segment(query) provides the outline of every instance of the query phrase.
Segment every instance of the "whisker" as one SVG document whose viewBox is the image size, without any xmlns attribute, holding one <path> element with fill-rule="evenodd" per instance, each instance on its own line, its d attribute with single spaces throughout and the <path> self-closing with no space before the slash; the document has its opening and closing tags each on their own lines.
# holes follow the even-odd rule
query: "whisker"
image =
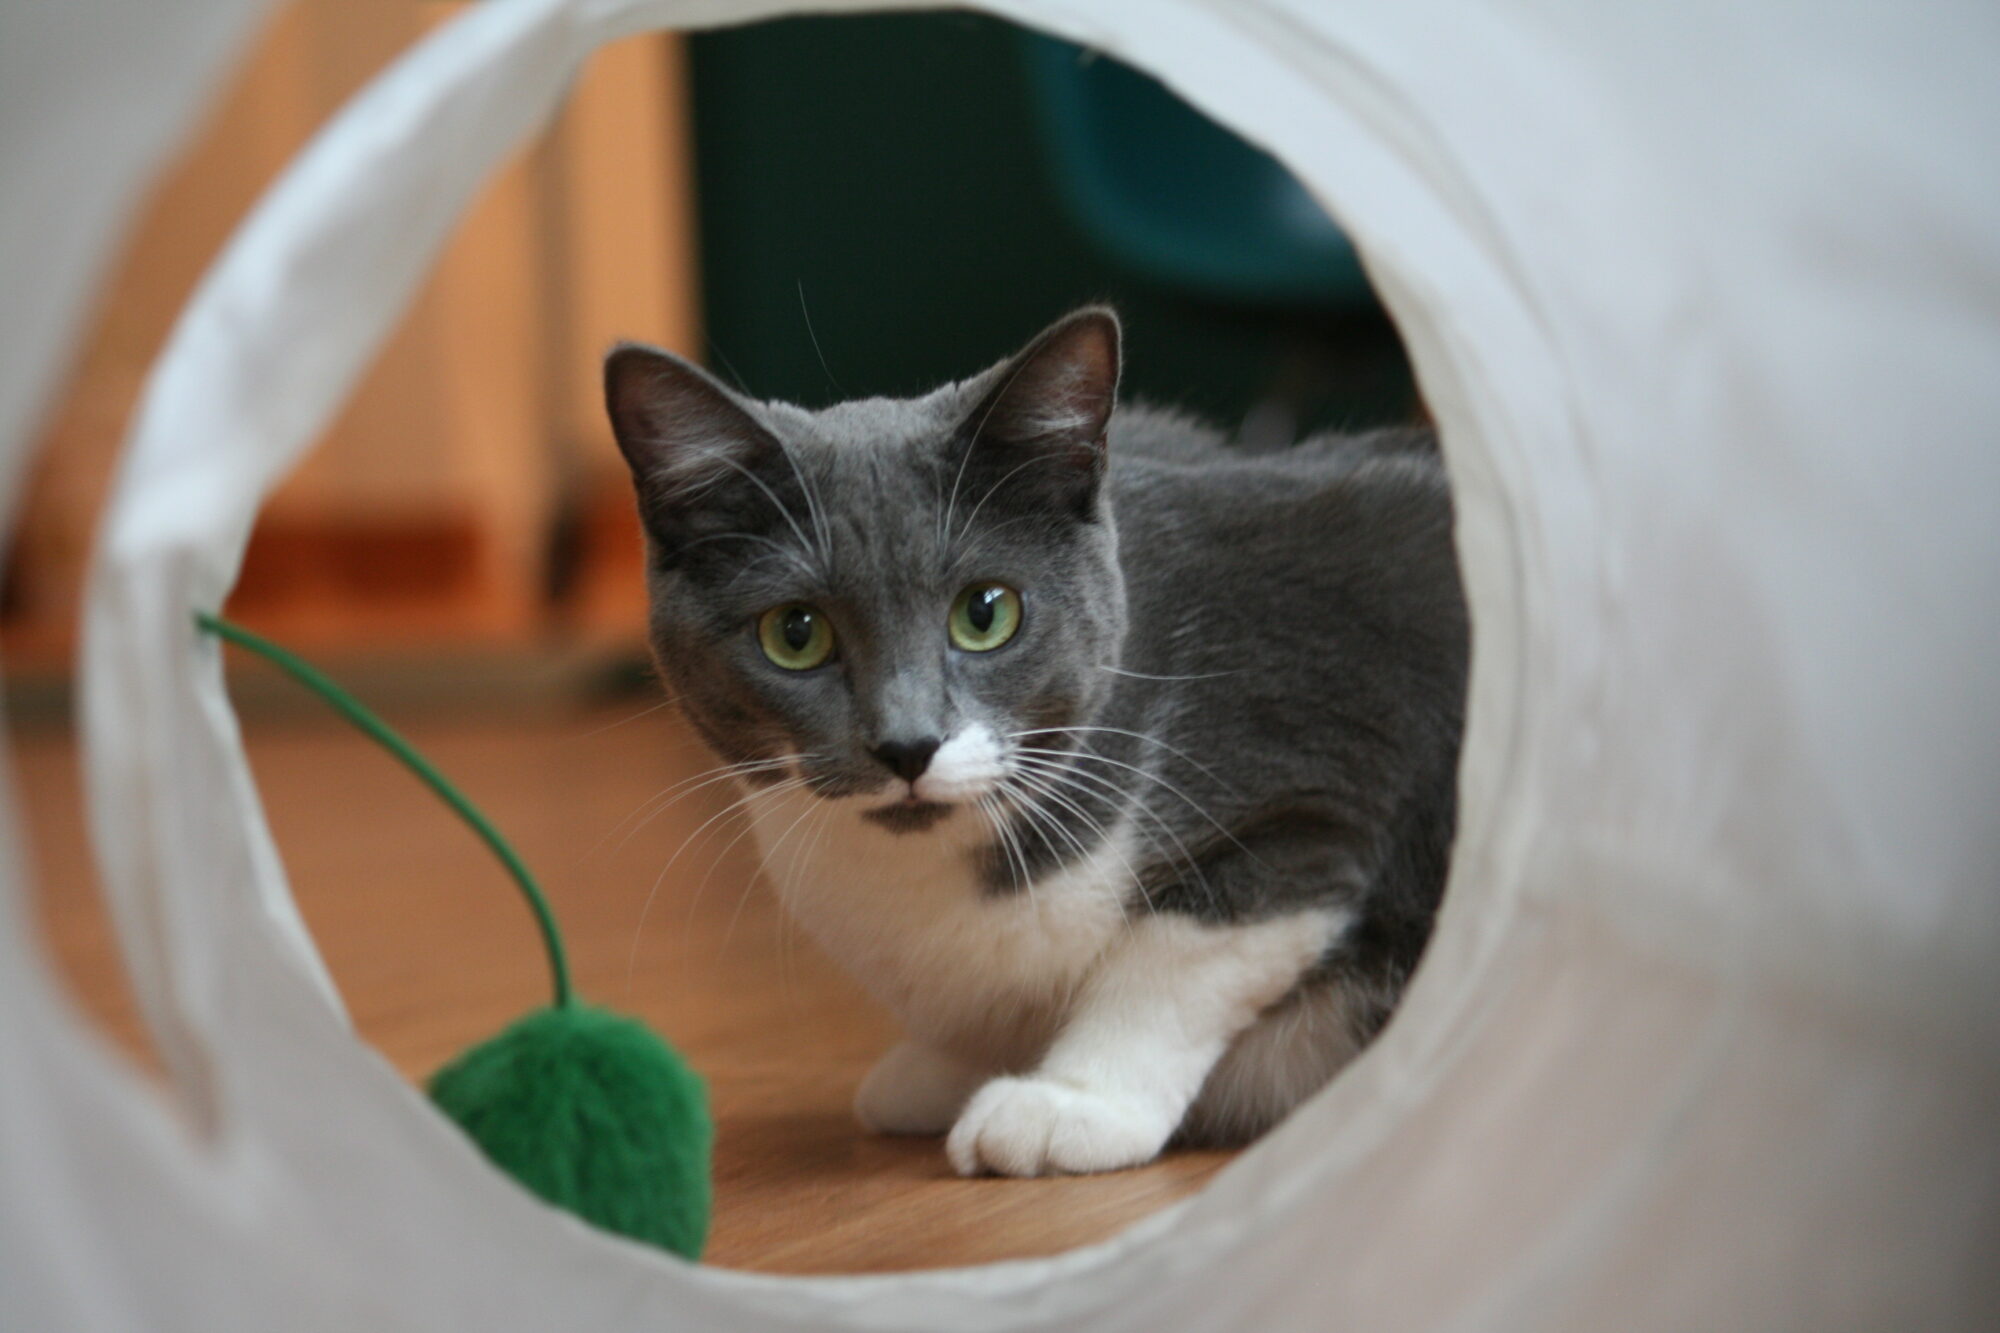
<svg viewBox="0 0 2000 1333">
<path fill-rule="evenodd" d="M 1107 664 L 1095 664 L 1096 669 L 1115 675 L 1137 679 L 1161 682 L 1186 682 L 1216 679 L 1242 674 L 1243 669 L 1199 674 L 1177 675 L 1164 675 L 1135 671 Z"/>
<path fill-rule="evenodd" d="M 1083 820 L 1097 830 L 1100 836 L 1110 843 L 1111 835 L 1076 802 L 1060 790 L 1066 785 L 1080 800 L 1101 801 L 1113 809 L 1117 818 L 1142 814 L 1177 844 L 1182 859 L 1197 876 L 1203 878 L 1199 865 L 1161 817 L 1130 794 L 1094 774 L 1047 768 L 1030 768 L 1016 770 L 1013 776 L 1024 781 L 1038 779 L 1053 798 L 1061 800 Z M 1149 911 L 1153 906 L 1142 877 L 1121 851 L 1120 856 Z M 1169 849 L 1163 848 L 1158 837 L 1137 826 L 1133 831 L 1146 838 L 1154 854 L 1168 857 Z M 1078 779 L 1089 779 L 1098 783 L 1105 790 L 1095 792 Z"/>
<path fill-rule="evenodd" d="M 1048 831 L 1051 827 L 1060 835 L 1078 857 L 1087 857 L 1087 851 L 1071 832 L 1054 819 L 1034 798 L 1032 791 L 1024 786 L 1009 786 L 1010 779 L 1002 779 L 1002 789 L 1016 799 L 1018 812 L 1027 820 L 1029 828 L 1044 845 L 1054 863 L 1060 866 L 1065 859 L 1065 853 L 1057 848 Z"/>
<path fill-rule="evenodd" d="M 801 865 L 808 871 L 815 863 L 824 834 L 831 823 L 835 808 L 831 803 L 821 801 L 819 805 L 819 816 L 809 832 L 810 842 L 806 847 L 802 863 L 796 856 L 792 877 L 786 891 L 787 896 L 796 895 Z M 793 937 L 798 927 L 790 911 L 779 911 L 773 915 L 779 924 L 781 988 L 788 998 L 793 977 Z"/>
<path fill-rule="evenodd" d="M 1021 855 L 1006 814 L 991 803 L 991 797 L 981 796 L 979 802 L 995 832 L 1010 874 L 1014 876 L 1014 888 L 1018 892 L 1025 888 L 1029 891 L 1034 906 L 1031 878 L 1028 874 L 1025 857 Z"/>
<path fill-rule="evenodd" d="M 733 776 L 742 776 L 776 767 L 782 767 L 791 762 L 790 757 L 771 757 L 766 759 L 737 762 L 706 770 L 675 782 L 639 803 L 604 834 L 578 859 L 586 860 L 631 820 L 676 792 L 686 795 Z M 681 798 L 676 795 L 673 800 L 646 813 L 639 826 L 632 829 L 618 845 L 619 849 L 647 823 Z"/>
<path fill-rule="evenodd" d="M 720 449 L 708 449 L 698 455 L 704 460 L 720 463 L 732 469 L 758 488 L 790 526 L 801 546 L 810 549 L 820 549 L 809 540 L 790 509 L 769 485 L 743 464 Z M 779 449 L 797 473 L 797 464 L 780 443 Z"/>
<path fill-rule="evenodd" d="M 1123 865 L 1149 910 L 1151 906 L 1142 878 L 1118 844 L 1111 831 L 1062 790 L 1052 779 L 1052 775 L 1016 770 L 1003 779 L 1003 783 L 1016 783 L 1055 802 L 1072 814 L 1104 845 L 1110 847 Z M 1040 811 L 1077 850 L 1079 857 L 1088 859 L 1089 852 L 1076 837 L 1047 811 Z M 1040 809 L 1038 804 L 1029 802 L 1033 808 Z"/>
<path fill-rule="evenodd" d="M 752 818 L 743 821 L 743 826 L 711 857 L 709 867 L 690 899 L 690 920 L 695 906 L 703 895 L 708 883 L 721 863 L 735 847 L 756 828 L 756 820 Z"/>
<path fill-rule="evenodd" d="M 1023 773 L 1016 772 L 1002 778 L 1002 787 L 1019 801 L 1022 812 L 1057 864 L 1064 860 L 1049 838 L 1046 829 L 1052 829 L 1068 843 L 1080 860 L 1087 861 L 1091 852 L 1053 813 L 1043 808 L 1033 795 L 1036 790 L 1072 811 L 1123 863 L 1142 899 L 1146 899 L 1144 887 L 1129 860 L 1101 825 L 1064 796 Z M 1122 896 L 1117 902 L 1122 916 L 1129 918 Z"/>
<path fill-rule="evenodd" d="M 1038 794 L 1044 798 L 1057 800 L 1103 840 L 1105 836 L 1103 829 L 1077 806 L 1040 780 L 1022 772 L 1012 772 L 1002 778 L 1001 789 L 1021 801 L 1023 812 L 1032 819 L 1037 815 L 1049 820 L 1056 831 L 1062 835 L 1079 858 L 1088 859 L 1089 851 L 1070 831 L 1034 798 Z M 1062 857 L 1043 835 L 1043 840 L 1053 857 L 1060 863 Z"/>
<path fill-rule="evenodd" d="M 758 862 L 760 876 L 770 876 L 770 861 L 776 857 L 785 842 L 800 825 L 820 808 L 817 803 L 809 803 L 768 848 L 760 848 Z M 721 947 L 726 948 L 754 888 L 754 882 L 746 885 L 740 894 L 737 905 L 725 930 Z"/>
<path fill-rule="evenodd" d="M 1061 460 L 1054 454 L 1037 454 L 1011 469 L 982 496 L 959 529 L 960 533 L 970 532 L 982 507 L 1016 475 L 1030 466 L 1040 463 L 1055 463 Z M 947 534 L 947 544 L 954 539 Z"/>
<path fill-rule="evenodd" d="M 1057 734 L 1082 735 L 1088 733 L 1102 733 L 1122 736 L 1159 747 L 1181 759 L 1232 794 L 1237 794 L 1232 784 L 1223 779 L 1210 768 L 1178 748 L 1156 737 L 1128 729 L 1096 725 L 1044 727 L 1009 734 L 1009 740 L 1044 734 Z M 1101 757 L 1086 749 L 1080 752 Z"/>
<path fill-rule="evenodd" d="M 595 737 L 611 730 L 622 727 L 678 702 L 678 696 L 663 699 L 631 715 L 615 721 L 601 725 L 575 736 L 567 738 L 570 742 L 577 742 Z"/>
<path fill-rule="evenodd" d="M 803 561 L 795 548 L 787 546 L 773 539 L 759 534 L 729 531 L 711 534 L 677 548 L 683 554 L 709 542 L 729 540 L 761 543 L 781 555 L 799 562 L 801 568 L 809 572 L 814 572 L 809 564 Z"/>
<path fill-rule="evenodd" d="M 1178 787 L 1150 770 L 1099 754 L 1087 747 L 1072 751 L 1043 750 L 1038 747 L 1017 747 L 1021 753 L 1038 753 L 1072 759 L 1089 759 L 1128 771 L 1155 783 L 1185 803 L 1210 824 L 1226 839 L 1259 865 L 1265 864 L 1237 839 L 1234 833 L 1213 816 L 1208 810 Z"/>
<path fill-rule="evenodd" d="M 1005 382 L 987 400 L 986 407 L 972 433 L 958 468 L 939 530 L 940 547 L 948 547 L 951 533 L 951 520 L 955 511 L 956 498 L 972 453 L 980 441 L 991 416 L 1028 364 L 1024 359 L 1012 367 Z"/>
<path fill-rule="evenodd" d="M 799 776 L 768 788 L 756 789 L 738 798 L 713 814 L 685 839 L 656 876 L 643 902 L 628 955 L 625 984 L 628 990 L 636 965 L 636 958 L 645 923 L 653 902 L 669 871 L 700 835 L 719 821 L 759 798 L 776 795 L 805 784 L 809 780 Z M 691 919 L 698 900 L 699 893 L 690 903 L 689 914 Z"/>
<path fill-rule="evenodd" d="M 812 323 L 806 301 L 802 278 L 796 282 L 802 315 L 815 353 L 825 373 L 833 388 L 845 396 L 845 390 L 831 370 L 824 355 Z"/>
<path fill-rule="evenodd" d="M 1161 816 L 1107 777 L 1069 766 L 1053 764 L 1024 748 L 1015 750 L 1015 763 L 1040 767 L 1038 771 L 1049 778 L 1074 782 L 1088 782 L 1126 802 L 1129 810 L 1143 815 L 1176 846 L 1181 859 L 1200 883 L 1205 895 L 1211 902 L 1219 904 L 1219 900 L 1198 861 L 1181 838 Z M 1096 799 L 1103 799 L 1101 792 Z"/>
</svg>

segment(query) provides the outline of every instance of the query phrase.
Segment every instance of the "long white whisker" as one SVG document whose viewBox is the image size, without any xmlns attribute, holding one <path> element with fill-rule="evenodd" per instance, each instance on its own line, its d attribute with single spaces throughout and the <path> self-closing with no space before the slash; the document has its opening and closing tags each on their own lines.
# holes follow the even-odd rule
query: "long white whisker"
<svg viewBox="0 0 2000 1333">
<path fill-rule="evenodd" d="M 989 805 L 991 797 L 980 797 L 982 808 L 986 808 L 1007 862 L 1010 874 L 1014 875 L 1016 891 L 1027 889 L 1034 906 L 1032 878 L 1029 874 L 1025 858 L 1021 853 L 1009 821 L 1004 811 Z"/>
<path fill-rule="evenodd" d="M 1108 829 L 1077 801 L 1064 792 L 1051 774 L 1034 772 L 1026 769 L 1016 769 L 1007 775 L 1005 782 L 1015 783 L 1056 803 L 1070 813 L 1103 843 L 1114 850 L 1139 886 L 1138 872 L 1118 848 Z M 1076 848 L 1080 856 L 1087 857 L 1090 852 L 1058 821 L 1053 821 L 1056 827 Z"/>
<path fill-rule="evenodd" d="M 1143 768 L 1099 754 L 1087 748 L 1067 752 L 1040 750 L 1036 747 L 1020 747 L 1018 753 L 1040 753 L 1076 759 L 1089 759 L 1128 771 L 1155 783 L 1185 803 L 1210 824 L 1225 838 L 1253 860 L 1263 864 L 1235 835 L 1205 808 L 1179 788 L 1159 775 Z"/>
<path fill-rule="evenodd" d="M 650 908 L 671 868 L 696 840 L 717 822 L 759 798 L 778 794 L 806 784 L 810 779 L 797 777 L 772 786 L 751 791 L 731 802 L 713 814 L 686 838 L 658 873 L 643 902 L 628 959 L 626 982 L 628 988 L 635 963 L 639 944 Z M 699 896 L 698 891 L 689 908 L 691 918 Z"/>
<path fill-rule="evenodd" d="M 595 737 L 608 731 L 622 727 L 678 702 L 678 696 L 663 699 L 633 714 L 615 721 L 603 724 L 568 739 L 577 742 Z"/>
<path fill-rule="evenodd" d="M 951 531 L 951 520 L 955 511 L 956 498 L 972 453 L 981 440 L 991 416 L 1019 376 L 1027 367 L 1029 359 L 1024 357 L 1012 367 L 1004 383 L 988 399 L 985 408 L 969 439 L 956 474 L 939 530 L 940 546 L 947 546 Z"/>
<path fill-rule="evenodd" d="M 1034 798 L 1033 789 L 1027 786 L 1018 773 L 1002 780 L 1001 790 L 1016 799 L 1018 812 L 1027 820 L 1030 829 L 1043 844 L 1055 863 L 1060 864 L 1065 855 L 1050 838 L 1048 828 L 1053 828 L 1079 857 L 1087 857 L 1088 852 L 1069 830 L 1056 821 Z"/>
<path fill-rule="evenodd" d="M 845 395 L 845 390 L 831 370 L 822 350 L 811 320 L 804 291 L 802 277 L 796 281 L 803 320 L 806 326 L 812 346 L 825 374 L 835 389 Z"/>
<path fill-rule="evenodd" d="M 780 772 L 786 765 L 772 764 L 756 768 L 716 774 L 661 801 L 621 837 L 613 849 L 614 853 L 624 847 L 632 838 L 670 809 L 698 792 L 731 779 L 771 772 Z"/>
<path fill-rule="evenodd" d="M 1060 462 L 1054 454 L 1037 454 L 1012 468 L 982 496 L 959 529 L 961 533 L 971 531 L 981 509 L 997 493 L 1018 473 L 1037 463 Z M 948 533 L 947 544 L 953 539 Z"/>
<path fill-rule="evenodd" d="M 1061 793 L 1019 770 L 1002 779 L 1002 787 L 1019 801 L 1022 812 L 1057 862 L 1062 859 L 1043 828 L 1051 828 L 1073 848 L 1080 860 L 1088 860 L 1091 851 L 1052 812 L 1042 807 L 1033 794 L 1038 792 L 1045 798 L 1054 800 L 1075 814 L 1123 863 L 1134 887 L 1150 908 L 1150 902 L 1136 870 L 1102 826 Z M 1122 916 L 1128 916 L 1122 896 L 1118 902 Z"/>
<path fill-rule="evenodd" d="M 786 841 L 805 819 L 817 812 L 819 804 L 809 802 L 801 812 L 767 848 L 759 849 L 759 874 L 766 877 L 770 876 L 770 864 Z M 754 884 L 748 884 L 739 895 L 738 903 L 725 930 L 723 945 L 725 949 L 733 935 L 734 929 L 754 889 Z"/>
<path fill-rule="evenodd" d="M 742 827 L 711 858 L 709 867 L 690 899 L 690 920 L 694 909 L 694 905 L 698 903 L 715 871 L 732 850 L 754 831 L 757 821 L 752 818 L 744 821 Z M 793 787 L 786 790 L 797 790 Z"/>
<path fill-rule="evenodd" d="M 683 554 L 711 541 L 737 540 L 760 543 L 771 548 L 780 554 L 794 559 L 805 569 L 810 570 L 810 564 L 804 560 L 795 549 L 773 539 L 760 534 L 737 532 L 714 533 L 697 539 L 677 549 Z"/>
<path fill-rule="evenodd" d="M 792 759 L 788 756 L 727 764 L 698 773 L 677 781 L 642 801 L 617 822 L 579 859 L 586 860 L 597 851 L 626 824 L 646 811 L 638 827 L 634 827 L 618 844 L 619 849 L 647 823 L 680 799 L 676 792 L 683 796 L 733 776 L 741 776 L 788 765 Z M 653 809 L 658 802 L 666 802 Z"/>
<path fill-rule="evenodd" d="M 1036 800 L 1036 796 L 1056 801 L 1073 814 L 1101 839 L 1105 839 L 1104 829 L 1078 806 L 1041 779 L 1017 768 L 1002 778 L 1002 790 L 1022 801 L 1023 810 L 1032 818 L 1037 814 L 1048 819 L 1081 858 L 1088 858 L 1089 851 L 1078 838 Z M 1055 855 L 1055 850 L 1051 845 L 1050 852 Z"/>
<path fill-rule="evenodd" d="M 1182 839 L 1162 817 L 1107 777 L 1065 765 L 1052 764 L 1049 760 L 1034 757 L 1036 753 L 1024 748 L 1015 750 L 1015 763 L 1034 766 L 1047 777 L 1074 782 L 1089 782 L 1127 803 L 1125 809 L 1142 814 L 1173 842 L 1186 866 L 1200 882 L 1205 895 L 1214 903 L 1219 901 L 1200 864 Z"/>
<path fill-rule="evenodd" d="M 809 845 L 803 837 L 800 843 L 806 848 L 802 859 L 795 853 L 792 871 L 783 896 L 792 898 L 796 893 L 802 869 L 809 870 L 816 859 L 821 841 L 832 819 L 835 808 L 831 803 L 821 801 L 818 807 L 818 817 L 808 831 Z M 773 915 L 778 924 L 780 944 L 780 968 L 782 993 L 789 999 L 793 978 L 793 934 L 796 928 L 792 913 L 781 910 Z"/>
<path fill-rule="evenodd" d="M 1008 739 L 1017 739 L 1038 735 L 1061 734 L 1080 735 L 1091 733 L 1118 735 L 1156 746 L 1178 757 L 1234 795 L 1233 785 L 1223 779 L 1210 768 L 1178 748 L 1156 737 L 1127 729 L 1097 725 L 1038 728 L 1009 734 Z M 1079 752 L 1102 758 L 1087 749 Z"/>
<path fill-rule="evenodd" d="M 707 461 L 719 462 L 733 469 L 759 489 L 778 511 L 792 529 L 801 546 L 808 549 L 819 549 L 808 538 L 791 511 L 771 487 L 758 477 L 745 465 L 718 449 L 711 449 L 703 452 L 700 456 Z M 779 444 L 779 451 L 791 462 L 790 454 Z M 791 464 L 796 471 L 796 462 Z"/>
<path fill-rule="evenodd" d="M 1035 783 L 1051 798 L 1059 801 L 1116 850 L 1116 845 L 1108 831 L 1076 801 L 1060 790 L 1066 784 L 1080 799 L 1106 801 L 1119 815 L 1144 814 L 1172 838 L 1172 832 L 1154 812 L 1113 785 L 1108 788 L 1120 798 L 1116 804 L 1073 779 L 1084 775 L 1044 768 L 1018 767 L 1011 776 L 1019 781 Z M 1145 889 L 1143 878 L 1121 850 L 1119 855 L 1148 909 L 1152 909 L 1151 900 Z M 1137 828 L 1157 853 L 1162 850 L 1157 838 Z M 1201 869 L 1188 857 L 1184 845 L 1181 849 L 1183 857 L 1199 877 Z"/>
<path fill-rule="evenodd" d="M 1186 682 L 1216 679 L 1242 674 L 1242 669 L 1209 673 L 1182 675 L 1166 675 L 1140 672 L 1106 664 L 1095 664 L 1096 669 L 1112 674 L 1137 679 L 1161 682 Z"/>
</svg>

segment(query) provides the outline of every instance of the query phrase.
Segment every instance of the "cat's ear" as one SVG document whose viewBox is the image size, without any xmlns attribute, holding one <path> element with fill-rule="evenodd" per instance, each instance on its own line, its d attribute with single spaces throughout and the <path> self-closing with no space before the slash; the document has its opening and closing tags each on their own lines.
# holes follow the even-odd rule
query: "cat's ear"
<svg viewBox="0 0 2000 1333">
<path fill-rule="evenodd" d="M 660 558 L 670 564 L 690 541 L 755 517 L 731 512 L 745 504 L 743 478 L 754 481 L 770 460 L 780 457 L 782 446 L 757 419 L 751 407 L 700 368 L 668 352 L 638 343 L 621 343 L 607 355 L 604 370 L 606 404 L 615 438 L 632 472 L 643 519 Z"/>
<path fill-rule="evenodd" d="M 1115 404 L 1120 368 L 1121 329 L 1111 309 L 1093 306 L 1077 310 L 1043 331 L 1022 351 L 989 374 L 991 384 L 967 419 L 966 449 L 991 451 L 986 465 L 1000 464 L 1014 479 L 1008 483 L 1088 511 L 1106 464 L 1106 431 Z"/>
</svg>

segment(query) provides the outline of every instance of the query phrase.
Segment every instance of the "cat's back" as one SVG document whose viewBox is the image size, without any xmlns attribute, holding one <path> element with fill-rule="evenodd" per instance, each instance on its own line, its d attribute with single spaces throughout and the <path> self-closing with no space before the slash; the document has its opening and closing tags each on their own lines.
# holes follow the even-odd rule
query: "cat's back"
<svg viewBox="0 0 2000 1333">
<path fill-rule="evenodd" d="M 1198 846 L 1217 828 L 1258 844 L 1257 862 L 1282 870 L 1236 876 L 1219 895 L 1205 879 L 1183 893 L 1164 882 L 1152 899 L 1202 915 L 1247 918 L 1335 901 L 1364 914 L 1350 962 L 1383 995 L 1393 995 L 1421 948 L 1441 891 L 1455 811 L 1453 775 L 1462 725 L 1468 657 L 1468 626 L 1453 542 L 1451 493 L 1432 431 L 1406 428 L 1354 436 L 1323 436 L 1271 454 L 1239 454 L 1218 439 L 1204 449 L 1167 454 L 1135 449 L 1110 464 L 1111 494 L 1130 612 L 1106 724 L 1138 737 L 1115 753 L 1118 761 L 1163 772 L 1172 786 L 1143 782 L 1151 819 Z M 1350 879 L 1355 866 L 1367 866 L 1365 889 Z"/>
<path fill-rule="evenodd" d="M 1254 617 L 1303 594 L 1338 595 L 1347 612 L 1407 615 L 1414 610 L 1436 610 L 1446 622 L 1462 615 L 1453 547 L 1450 489 L 1433 430 L 1427 427 L 1394 427 L 1358 434 L 1322 434 L 1275 453 L 1245 453 L 1220 432 L 1176 414 L 1140 410 L 1112 429 L 1109 483 L 1130 594 L 1142 601 L 1160 596 L 1179 603 L 1194 595 L 1217 615 L 1233 606 Z"/>
<path fill-rule="evenodd" d="M 1128 729 L 1169 736 L 1213 772 L 1176 774 L 1220 809 L 1244 793 L 1247 808 L 1281 791 L 1358 789 L 1446 803 L 1464 700 L 1468 628 L 1452 535 L 1452 499 L 1433 431 L 1399 428 L 1352 436 L 1322 436 L 1274 454 L 1239 454 L 1217 438 L 1204 450 L 1131 451 L 1111 463 L 1110 484 L 1130 611 L 1113 714 Z"/>
</svg>

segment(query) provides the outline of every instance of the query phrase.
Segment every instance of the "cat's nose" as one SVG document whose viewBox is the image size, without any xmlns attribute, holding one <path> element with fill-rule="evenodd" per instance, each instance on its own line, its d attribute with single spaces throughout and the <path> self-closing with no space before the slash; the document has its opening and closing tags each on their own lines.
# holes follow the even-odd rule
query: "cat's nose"
<svg viewBox="0 0 2000 1333">
<path fill-rule="evenodd" d="M 874 757 L 904 780 L 914 783 L 923 773 L 941 744 L 937 737 L 927 737 L 919 739 L 902 741 L 884 741 L 870 752 Z"/>
</svg>

